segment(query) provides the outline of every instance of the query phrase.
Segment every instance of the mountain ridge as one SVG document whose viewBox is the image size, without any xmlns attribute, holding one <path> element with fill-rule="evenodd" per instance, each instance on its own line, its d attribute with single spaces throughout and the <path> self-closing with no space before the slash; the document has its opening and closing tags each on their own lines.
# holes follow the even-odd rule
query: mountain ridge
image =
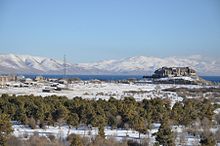
<svg viewBox="0 0 220 146">
<path fill-rule="evenodd" d="M 220 75 L 220 60 L 214 60 L 207 57 L 204 57 L 200 55 L 194 55 L 186 57 L 179 57 L 175 56 L 162 58 L 150 56 L 137 56 L 119 59 L 117 60 L 106 60 L 90 63 L 66 63 L 67 74 L 98 75 L 149 75 L 153 73 L 157 69 L 163 66 L 188 66 L 196 70 L 199 75 Z M 0 73 L 14 73 L 21 74 L 19 73 L 35 74 L 63 74 L 63 62 L 55 59 L 44 57 L 35 56 L 27 55 L 5 54 L 0 54 Z"/>
</svg>

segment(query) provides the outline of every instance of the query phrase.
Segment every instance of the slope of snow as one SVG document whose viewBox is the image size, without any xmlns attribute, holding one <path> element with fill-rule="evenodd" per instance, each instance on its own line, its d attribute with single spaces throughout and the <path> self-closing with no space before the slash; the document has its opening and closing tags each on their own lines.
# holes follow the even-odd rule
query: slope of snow
<svg viewBox="0 0 220 146">
<path fill-rule="evenodd" d="M 38 70 L 44 72 L 52 70 L 58 70 L 63 67 L 63 63 L 59 61 L 52 59 L 51 59 L 44 57 L 39 57 L 27 55 L 18 55 L 11 54 L 7 55 L 0 55 L 0 65 L 3 67 L 11 69 L 9 68 L 11 68 L 19 71 L 24 69 L 28 71 L 29 70 Z"/>
<path fill-rule="evenodd" d="M 173 66 L 179 66 L 181 67 L 188 66 L 195 69 L 201 74 L 214 74 L 219 75 L 220 73 L 220 61 L 218 60 L 214 60 L 214 61 L 208 58 L 203 58 L 202 56 L 198 55 L 193 55 L 195 56 L 183 57 L 173 57 L 161 58 L 153 57 L 139 56 L 121 59 L 119 60 L 104 61 L 92 63 L 86 63 L 80 64 L 81 66 L 86 67 L 91 67 L 89 68 L 95 67 L 102 70 L 106 70 L 110 72 L 114 72 L 129 73 L 146 74 L 146 73 L 151 74 L 157 69 L 164 66 L 172 67 Z"/>
</svg>

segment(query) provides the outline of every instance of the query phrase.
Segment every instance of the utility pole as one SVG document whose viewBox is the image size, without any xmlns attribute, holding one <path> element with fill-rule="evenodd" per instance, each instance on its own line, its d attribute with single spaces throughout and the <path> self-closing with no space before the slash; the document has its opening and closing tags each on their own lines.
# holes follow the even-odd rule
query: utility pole
<svg viewBox="0 0 220 146">
<path fill-rule="evenodd" d="M 63 79 L 67 81 L 66 87 L 68 90 L 68 80 L 66 74 L 67 70 L 66 69 L 67 65 L 66 60 L 66 55 L 64 53 L 63 64 Z"/>
<path fill-rule="evenodd" d="M 66 55 L 64 55 L 64 56 L 63 60 L 64 58 L 63 63 L 63 78 L 66 78 Z"/>
</svg>

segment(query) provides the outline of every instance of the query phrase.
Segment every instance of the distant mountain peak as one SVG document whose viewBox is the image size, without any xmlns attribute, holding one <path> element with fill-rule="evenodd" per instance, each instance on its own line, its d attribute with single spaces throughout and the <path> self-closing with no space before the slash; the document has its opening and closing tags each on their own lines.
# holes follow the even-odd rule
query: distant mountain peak
<svg viewBox="0 0 220 146">
<path fill-rule="evenodd" d="M 120 60 L 105 60 L 97 62 L 89 63 L 81 63 L 75 64 L 71 63 L 67 63 L 67 74 L 100 74 L 105 75 L 103 74 L 120 75 L 149 75 L 153 73 L 157 69 L 163 66 L 168 66 L 166 67 L 175 66 L 179 66 L 181 67 L 188 66 L 194 69 L 201 75 L 220 75 L 220 60 L 213 60 L 209 58 L 198 55 L 191 55 L 193 56 L 181 57 L 175 57 L 177 56 L 161 58 L 160 57 L 144 56 L 137 56 L 119 59 Z M 1 70 L 0 73 L 28 73 L 39 74 L 37 73 L 44 74 L 63 74 L 63 62 L 52 58 L 43 57 L 27 55 L 23 55 L 9 54 L 5 55 L 1 54 L 0 57 L 0 66 Z"/>
</svg>

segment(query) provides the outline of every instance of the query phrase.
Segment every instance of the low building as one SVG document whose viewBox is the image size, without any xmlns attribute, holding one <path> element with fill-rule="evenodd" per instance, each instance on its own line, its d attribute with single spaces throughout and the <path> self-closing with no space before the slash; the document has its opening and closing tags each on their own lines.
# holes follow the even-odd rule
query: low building
<svg viewBox="0 0 220 146">
<path fill-rule="evenodd" d="M 5 86 L 7 82 L 14 81 L 16 81 L 16 76 L 10 75 L 0 75 L 0 85 L 1 87 Z"/>
<path fill-rule="evenodd" d="M 163 67 L 161 68 L 156 70 L 153 75 L 152 77 L 156 78 L 169 77 L 175 77 L 190 76 L 195 76 L 197 75 L 195 70 L 192 69 L 188 67 Z"/>
<path fill-rule="evenodd" d="M 64 85 L 68 84 L 68 81 L 65 79 L 61 79 L 57 81 L 59 82 L 57 83 L 62 84 L 66 84 Z"/>
<path fill-rule="evenodd" d="M 30 78 L 25 78 L 24 82 L 23 83 L 27 85 L 29 85 L 33 84 L 33 80 Z"/>
<path fill-rule="evenodd" d="M 51 92 L 51 88 L 49 87 L 44 87 L 42 90 L 42 92 L 49 92 L 47 93 Z"/>
<path fill-rule="evenodd" d="M 43 82 L 45 80 L 43 76 L 36 76 L 36 78 L 34 80 L 38 82 Z"/>
<path fill-rule="evenodd" d="M 17 81 L 20 81 L 25 80 L 25 76 L 22 75 L 18 75 L 17 77 Z"/>
</svg>

